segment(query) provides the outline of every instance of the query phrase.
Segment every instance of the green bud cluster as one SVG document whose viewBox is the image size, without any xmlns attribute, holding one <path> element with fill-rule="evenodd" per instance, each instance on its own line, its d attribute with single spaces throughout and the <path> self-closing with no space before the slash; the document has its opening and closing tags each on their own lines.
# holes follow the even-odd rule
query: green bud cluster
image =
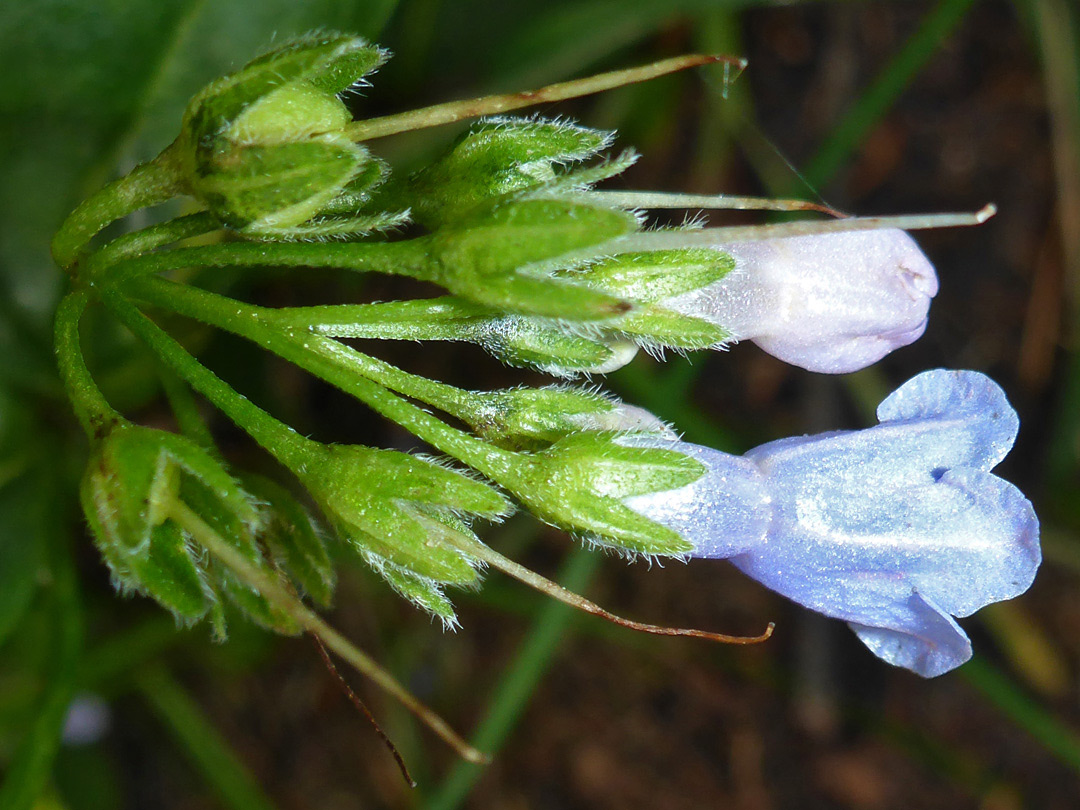
<svg viewBox="0 0 1080 810">
<path fill-rule="evenodd" d="M 387 60 L 388 53 L 357 38 L 339 34 L 323 34 L 292 41 L 248 63 L 236 73 L 213 82 L 192 99 L 184 115 L 181 134 L 170 151 L 179 164 L 184 190 L 207 206 L 223 224 L 247 236 L 262 239 L 297 239 L 365 233 L 401 221 L 401 214 L 360 215 L 359 210 L 386 176 L 386 166 L 348 136 L 346 128 L 353 118 L 340 96 Z"/>
<path fill-rule="evenodd" d="M 644 218 L 630 205 L 612 202 L 593 186 L 627 169 L 638 157 L 631 150 L 607 157 L 614 135 L 559 119 L 483 117 L 431 162 L 411 174 L 395 175 L 367 141 L 403 129 L 448 121 L 444 106 L 355 122 L 341 96 L 376 71 L 389 54 L 357 37 L 325 31 L 285 43 L 206 87 L 187 106 L 179 136 L 160 156 L 98 192 L 73 213 L 53 242 L 58 261 L 72 276 L 81 304 L 67 306 L 56 332 L 69 392 L 87 430 L 113 425 L 97 442 L 82 485 L 83 506 L 96 542 L 119 588 L 149 595 L 187 624 L 207 617 L 222 634 L 226 601 L 262 625 L 287 633 L 299 627 L 266 592 L 267 582 L 326 607 L 334 596 L 335 574 L 327 539 L 366 562 L 398 593 L 450 625 L 457 620 L 445 589 L 478 585 L 478 569 L 493 558 L 472 529 L 474 519 L 499 520 L 513 509 L 505 491 L 543 520 L 595 542 L 641 554 L 683 554 L 687 541 L 624 505 L 634 495 L 678 489 L 702 476 L 702 465 L 677 452 L 619 444 L 624 434 L 673 435 L 656 417 L 594 390 L 556 386 L 483 392 L 460 391 L 365 357 L 338 339 L 454 340 L 475 343 L 505 363 L 564 377 L 605 373 L 628 363 L 639 348 L 688 350 L 720 345 L 729 335 L 709 322 L 665 308 L 665 301 L 714 284 L 733 269 L 731 258 L 713 249 L 642 249 Z M 162 308 L 244 336 L 354 395 L 470 471 L 412 454 L 352 445 L 323 445 L 304 439 L 228 387 L 141 312 L 143 306 Z M 195 440 L 129 424 L 105 403 L 82 362 L 78 334 L 79 308 L 94 299 L 106 306 L 178 376 L 232 418 L 291 472 L 332 530 L 325 536 L 296 495 L 268 477 L 227 471 L 207 435 Z M 183 268 L 259 267 L 330 267 L 405 275 L 439 285 L 450 293 L 442 298 L 277 310 L 262 309 L 154 276 Z M 135 207 L 159 202 L 186 193 L 205 210 L 92 247 L 96 233 Z M 184 241 L 217 230 L 243 236 L 193 247 Z M 466 431 L 413 404 L 413 400 L 449 415 Z M 413 227 L 402 237 L 385 232 L 408 221 Z M 496 113 L 512 108 L 500 101 L 488 105 Z"/>
</svg>

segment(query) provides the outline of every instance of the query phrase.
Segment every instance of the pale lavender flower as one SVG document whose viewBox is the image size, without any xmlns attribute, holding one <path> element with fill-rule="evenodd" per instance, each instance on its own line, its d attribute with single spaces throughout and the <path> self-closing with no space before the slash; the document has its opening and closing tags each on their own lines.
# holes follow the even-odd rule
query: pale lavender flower
<svg viewBox="0 0 1080 810">
<path fill-rule="evenodd" d="M 788 363 L 822 373 L 845 373 L 868 366 L 895 349 L 913 342 L 925 332 L 930 299 L 939 291 L 934 268 L 911 237 L 902 230 L 886 229 L 830 233 L 715 245 L 717 249 L 734 256 L 736 269 L 712 285 L 667 300 L 663 306 L 680 313 L 703 318 L 725 329 L 736 340 L 753 340 L 765 351 Z"/>
<path fill-rule="evenodd" d="M 695 545 L 694 557 L 729 558 L 736 567 L 766 586 L 818 612 L 847 621 L 859 637 L 878 657 L 927 677 L 945 673 L 971 658 L 970 640 L 953 618 L 968 616 L 987 604 L 1015 597 L 1030 587 L 1041 559 L 1038 522 L 1030 503 L 1014 486 L 988 472 L 1010 451 L 1018 429 L 1018 419 L 998 385 L 978 372 L 936 370 L 917 375 L 879 404 L 877 427 L 791 438 L 765 444 L 738 458 L 694 445 L 642 438 L 633 440 L 680 450 L 704 463 L 709 471 L 696 483 L 673 492 L 630 499 L 630 508 L 676 530 Z"/>
</svg>

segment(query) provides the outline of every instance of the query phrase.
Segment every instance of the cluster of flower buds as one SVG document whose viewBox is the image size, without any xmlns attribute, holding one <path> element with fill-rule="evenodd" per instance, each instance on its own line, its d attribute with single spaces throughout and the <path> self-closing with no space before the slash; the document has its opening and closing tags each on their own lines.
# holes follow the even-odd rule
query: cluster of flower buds
<svg viewBox="0 0 1080 810">
<path fill-rule="evenodd" d="M 473 586 L 484 563 L 521 571 L 482 544 L 469 525 L 474 518 L 498 520 L 512 509 L 507 494 L 543 521 L 626 554 L 729 559 L 755 580 L 819 612 L 845 620 L 878 657 L 931 677 L 970 657 L 970 643 L 953 619 L 1026 590 L 1039 563 L 1038 525 L 1029 502 L 990 471 L 1013 445 L 1017 418 L 997 385 L 976 372 L 931 371 L 910 381 L 881 403 L 876 428 L 771 442 L 738 457 L 684 442 L 654 415 L 597 391 L 561 386 L 470 392 L 414 375 L 355 350 L 343 339 L 473 342 L 503 361 L 563 377 L 610 372 L 645 351 L 717 349 L 748 339 L 785 362 L 816 372 L 845 373 L 865 367 L 921 336 L 938 282 L 933 267 L 903 227 L 974 222 L 974 216 L 884 220 L 842 219 L 757 227 L 655 227 L 646 213 L 653 208 L 723 208 L 726 199 L 600 191 L 595 186 L 635 162 L 633 151 L 605 157 L 614 135 L 564 121 L 507 117 L 504 112 L 537 101 L 571 97 L 713 60 L 689 57 L 520 94 L 479 99 L 355 122 L 340 97 L 386 60 L 386 52 L 354 37 L 324 32 L 282 46 L 202 90 L 187 108 L 180 137 L 155 160 L 102 190 L 76 210 L 57 236 L 53 251 L 86 296 L 95 296 L 179 377 L 233 419 L 291 471 L 338 537 L 403 595 L 450 625 L 456 620 L 445 586 Z M 281 485 L 249 475 L 242 486 L 200 442 L 108 419 L 79 354 L 75 307 L 58 319 L 58 347 L 73 402 L 85 425 L 117 424 L 99 442 L 83 486 L 83 504 L 99 546 L 120 587 L 147 593 L 187 622 L 213 613 L 225 595 L 258 620 L 283 632 L 297 629 L 279 611 L 281 586 L 327 604 L 335 582 L 330 557 L 305 511 Z M 302 438 L 219 380 L 141 311 L 161 308 L 243 336 L 355 396 L 444 455 L 438 460 L 390 450 L 318 444 Z M 179 268 L 325 267 L 403 275 L 442 286 L 442 298 L 268 310 L 159 277 Z M 484 115 L 443 154 L 411 175 L 395 175 L 367 144 L 379 136 Z M 91 248 L 92 237 L 125 209 L 177 194 L 191 195 L 206 210 Z M 223 237 L 194 246 L 183 240 L 209 233 Z M 385 233 L 408 222 L 404 235 Z"/>
</svg>

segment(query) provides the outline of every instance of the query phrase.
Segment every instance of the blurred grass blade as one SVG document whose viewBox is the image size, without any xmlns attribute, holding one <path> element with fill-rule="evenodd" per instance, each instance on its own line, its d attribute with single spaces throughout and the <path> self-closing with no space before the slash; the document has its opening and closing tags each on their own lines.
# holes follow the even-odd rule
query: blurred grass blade
<svg viewBox="0 0 1080 810">
<path fill-rule="evenodd" d="M 1002 672 L 981 658 L 976 657 L 963 666 L 958 672 L 1008 718 L 1031 735 L 1048 751 L 1075 771 L 1080 772 L 1080 734 L 1061 723 L 1048 711 L 1027 695 Z"/>
<path fill-rule="evenodd" d="M 1054 485 L 1061 489 L 1063 498 L 1072 498 L 1075 490 L 1072 478 L 1078 462 L 1077 448 L 1080 437 L 1080 356 L 1075 345 L 1080 327 L 1080 184 L 1080 18 L 1075 5 L 1063 0 L 1026 0 L 1033 39 L 1040 51 L 1045 89 L 1051 120 L 1051 136 L 1057 193 L 1057 218 L 1070 316 L 1071 355 L 1053 436 L 1050 442 L 1049 467 Z"/>
<path fill-rule="evenodd" d="M 504 671 L 488 703 L 487 711 L 472 740 L 474 746 L 492 756 L 498 750 L 526 710 L 530 698 L 551 663 L 568 624 L 574 616 L 574 610 L 561 602 L 549 600 L 536 619 L 513 661 Z M 462 805 L 475 782 L 483 772 L 483 767 L 459 761 L 436 792 L 423 806 L 428 810 L 454 810 Z M 586 588 L 601 559 L 601 554 L 575 547 L 564 564 L 558 578 L 559 583 L 568 589 L 580 593 Z"/>
<path fill-rule="evenodd" d="M 1026 607 L 1022 599 L 1008 602 L 996 603 L 984 607 L 980 613 L 980 619 L 993 636 L 1016 672 L 1026 685 L 1038 692 L 1044 698 L 1061 699 L 1067 696 L 1071 687 L 1069 667 L 1062 650 L 1053 643 L 1050 636 Z"/>
<path fill-rule="evenodd" d="M 803 171 L 804 180 L 812 187 L 817 188 L 828 182 L 862 143 L 871 130 L 953 31 L 974 0 L 942 0 L 936 8 L 925 18 L 917 31 L 848 112 Z"/>
<path fill-rule="evenodd" d="M 274 810 L 274 806 L 264 793 L 255 779 L 195 702 L 163 667 L 150 667 L 136 675 L 137 689 L 165 725 L 175 741 L 225 807 L 235 810 Z"/>
<path fill-rule="evenodd" d="M 45 685 L 31 727 L 17 748 L 0 789 L 0 807 L 4 810 L 31 810 L 48 784 L 53 761 L 59 746 L 69 705 L 74 693 L 83 634 L 82 608 L 79 598 L 71 552 L 61 523 L 56 521 L 51 539 L 52 564 L 51 568 L 52 580 L 49 592 L 49 609 L 53 629 L 47 642 L 51 647 Z M 53 504 L 59 502 L 52 487 L 47 487 L 54 497 Z M 67 511 L 59 508 L 54 515 L 63 515 Z"/>
</svg>

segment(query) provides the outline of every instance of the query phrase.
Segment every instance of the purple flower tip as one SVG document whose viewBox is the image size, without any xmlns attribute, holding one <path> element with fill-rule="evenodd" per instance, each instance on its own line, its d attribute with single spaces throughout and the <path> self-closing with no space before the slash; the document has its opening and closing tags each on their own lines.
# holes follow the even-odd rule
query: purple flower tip
<svg viewBox="0 0 1080 810">
<path fill-rule="evenodd" d="M 884 229 L 831 233 L 715 245 L 735 259 L 737 269 L 716 283 L 667 301 L 665 306 L 675 311 L 706 319 L 726 330 L 736 340 L 751 339 L 764 350 L 786 362 L 820 373 L 844 373 L 864 368 L 895 349 L 915 341 L 925 332 L 930 301 L 939 290 L 935 270 L 913 239 L 903 230 Z"/>
</svg>

